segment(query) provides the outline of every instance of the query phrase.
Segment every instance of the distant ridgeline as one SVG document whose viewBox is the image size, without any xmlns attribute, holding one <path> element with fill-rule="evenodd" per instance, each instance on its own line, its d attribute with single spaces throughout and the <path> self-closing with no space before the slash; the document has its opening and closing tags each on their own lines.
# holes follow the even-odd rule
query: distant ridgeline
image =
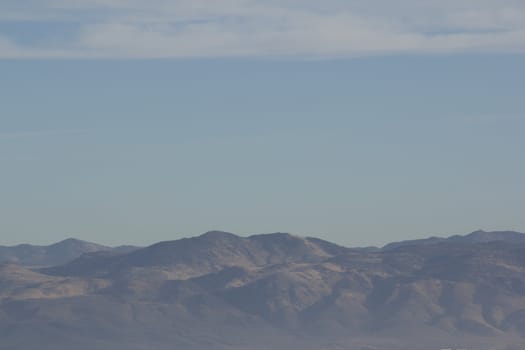
<svg viewBox="0 0 525 350">
<path fill-rule="evenodd" d="M 213 231 L 196 237 L 158 243 L 145 248 L 127 247 L 112 248 L 72 239 L 49 246 L 19 245 L 0 249 L 0 305 L 0 350 L 57 349 L 89 350 L 94 349 L 129 350 L 207 349 L 228 350 L 297 349 L 400 350 L 441 349 L 525 350 L 525 235 L 517 232 L 491 232 L 477 231 L 467 235 L 396 242 L 380 248 L 347 248 L 316 238 L 304 238 L 282 233 L 266 234 L 241 237 L 225 232 Z"/>
</svg>

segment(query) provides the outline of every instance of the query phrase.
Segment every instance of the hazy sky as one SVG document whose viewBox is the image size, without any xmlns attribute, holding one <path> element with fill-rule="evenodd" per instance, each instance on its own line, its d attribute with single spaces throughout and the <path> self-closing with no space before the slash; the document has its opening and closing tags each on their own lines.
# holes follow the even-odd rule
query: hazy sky
<svg viewBox="0 0 525 350">
<path fill-rule="evenodd" d="M 243 234 L 282 231 L 302 235 L 313 235 L 348 245 L 382 244 L 399 239 L 469 232 L 478 228 L 525 230 L 525 161 L 525 104 L 525 1 L 432 1 L 296 1 L 218 0 L 214 1 L 8 0 L 0 3 L 0 88 L 0 246 L 26 242 L 45 244 L 71 236 L 107 244 L 147 244 L 217 229 Z"/>
</svg>

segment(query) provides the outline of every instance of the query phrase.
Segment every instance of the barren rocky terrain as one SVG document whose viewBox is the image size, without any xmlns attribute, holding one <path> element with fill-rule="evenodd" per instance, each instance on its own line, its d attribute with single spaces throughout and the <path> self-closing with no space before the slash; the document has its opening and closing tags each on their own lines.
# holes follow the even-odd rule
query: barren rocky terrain
<svg viewBox="0 0 525 350">
<path fill-rule="evenodd" d="M 514 232 L 474 232 L 469 235 L 392 243 L 382 248 L 346 248 L 315 238 L 306 238 L 280 233 L 240 237 L 230 233 L 213 231 L 197 237 L 158 243 L 142 249 L 77 249 L 71 253 L 65 244 L 60 255 L 72 258 L 55 265 L 29 263 L 24 267 L 19 261 L 30 261 L 30 257 L 3 263 L 0 267 L 0 349 L 137 349 L 348 349 L 407 350 L 448 348 L 514 350 L 525 348 L 525 235 Z"/>
</svg>

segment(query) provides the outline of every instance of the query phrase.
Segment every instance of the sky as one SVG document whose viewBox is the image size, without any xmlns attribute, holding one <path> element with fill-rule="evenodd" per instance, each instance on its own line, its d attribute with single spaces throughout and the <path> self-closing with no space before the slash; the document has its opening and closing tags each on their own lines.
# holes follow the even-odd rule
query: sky
<svg viewBox="0 0 525 350">
<path fill-rule="evenodd" d="M 300 0 L 45 0 L 3 0 L 0 5 L 0 57 L 9 58 L 151 58 L 240 57 L 349 57 L 398 53 L 463 53 L 522 52 L 525 48 L 525 2 L 518 0 L 327 0 L 320 1 Z"/>
<path fill-rule="evenodd" d="M 316 236 L 349 246 L 381 245 L 395 240 L 462 233 L 478 230 L 525 230 L 525 163 L 522 156 L 525 145 L 525 108 L 522 100 L 525 89 L 525 2 L 502 0 L 298 1 L 218 0 L 214 1 L 8 0 L 0 2 L 0 246 L 22 243 L 48 244 L 71 236 L 108 245 L 143 244 L 195 235 L 217 229 L 244 235 L 267 232 L 287 232 L 304 236 Z"/>
</svg>

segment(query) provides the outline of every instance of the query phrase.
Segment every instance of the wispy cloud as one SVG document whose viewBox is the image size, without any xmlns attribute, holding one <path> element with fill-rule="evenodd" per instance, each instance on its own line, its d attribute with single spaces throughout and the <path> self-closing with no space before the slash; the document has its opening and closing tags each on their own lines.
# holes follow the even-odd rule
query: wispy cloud
<svg viewBox="0 0 525 350">
<path fill-rule="evenodd" d="M 525 3 L 521 0 L 366 0 L 347 1 L 337 0 L 312 1 L 308 0 L 145 0 L 8 0 L 0 4 L 0 58 L 149 58 L 268 56 L 338 57 L 403 53 L 508 52 L 525 52 Z M 41 30 L 35 29 L 29 44 L 23 42 L 16 31 L 10 31 L 10 25 L 16 22 L 18 27 L 25 26 L 29 32 L 40 25 Z M 46 30 L 42 23 L 69 23 L 67 35 Z"/>
</svg>

